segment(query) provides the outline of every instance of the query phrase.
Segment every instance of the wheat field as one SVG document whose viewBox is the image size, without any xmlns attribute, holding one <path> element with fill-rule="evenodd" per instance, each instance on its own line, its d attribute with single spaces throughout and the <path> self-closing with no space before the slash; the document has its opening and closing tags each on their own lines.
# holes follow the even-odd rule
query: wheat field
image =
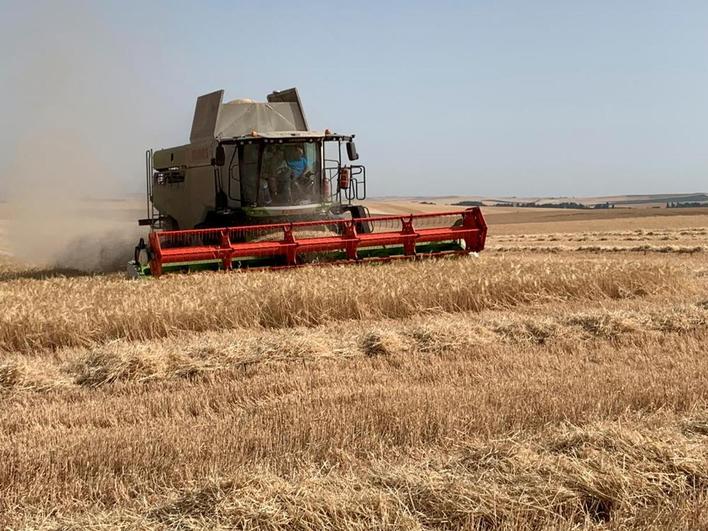
<svg viewBox="0 0 708 531">
<path fill-rule="evenodd" d="M 705 213 L 657 218 L 644 212 L 615 219 L 564 219 L 515 222 L 511 214 L 491 215 L 488 249 L 476 258 L 265 272 L 203 273 L 132 282 L 119 273 L 94 275 L 25 265 L 7 255 L 0 258 L 0 527 L 11 529 L 638 529 L 708 529 L 708 217 Z"/>
</svg>

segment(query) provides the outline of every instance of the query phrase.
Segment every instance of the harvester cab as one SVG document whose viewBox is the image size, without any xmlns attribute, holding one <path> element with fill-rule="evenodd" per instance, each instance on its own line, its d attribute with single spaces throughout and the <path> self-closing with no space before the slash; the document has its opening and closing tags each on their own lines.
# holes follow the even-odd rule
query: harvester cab
<svg viewBox="0 0 708 531">
<path fill-rule="evenodd" d="M 353 135 L 309 129 L 297 88 L 270 93 L 266 102 L 239 100 L 223 103 L 223 89 L 197 98 L 189 144 L 146 153 L 147 216 L 138 223 L 152 228 L 147 242 L 140 240 L 128 268 L 131 275 L 159 275 L 168 270 L 191 270 L 204 268 L 289 267 L 314 261 L 354 261 L 458 252 L 478 252 L 483 248 L 486 228 L 479 208 L 462 212 L 419 215 L 371 217 L 366 207 L 358 203 L 366 198 L 366 168 L 357 162 L 359 158 Z"/>
</svg>

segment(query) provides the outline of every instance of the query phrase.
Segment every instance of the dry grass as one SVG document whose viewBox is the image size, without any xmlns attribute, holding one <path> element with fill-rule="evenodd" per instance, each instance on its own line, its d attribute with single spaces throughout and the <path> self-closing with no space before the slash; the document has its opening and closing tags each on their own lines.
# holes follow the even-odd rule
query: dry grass
<svg viewBox="0 0 708 531">
<path fill-rule="evenodd" d="M 564 231 L 562 227 L 538 235 L 492 235 L 490 246 L 508 247 L 508 253 L 484 252 L 481 259 L 303 270 L 283 273 L 203 274 L 133 283 L 118 276 L 71 276 L 31 270 L 5 259 L 0 271 L 0 528 L 271 529 L 383 528 L 408 529 L 695 529 L 708 527 L 708 289 L 705 253 L 656 252 L 632 253 L 615 247 L 705 246 L 705 229 L 695 225 L 669 228 Z M 552 252 L 556 245 L 575 252 Z"/>
<path fill-rule="evenodd" d="M 343 319 L 401 318 L 432 311 L 453 312 L 512 307 L 523 304 L 580 299 L 594 300 L 638 297 L 653 293 L 670 294 L 686 283 L 685 272 L 671 265 L 625 260 L 519 260 L 490 256 L 484 260 L 467 259 L 379 266 L 315 268 L 287 272 L 175 275 L 145 282 L 136 282 L 117 277 L 84 277 L 18 280 L 0 283 L 4 311 L 0 317 L 0 350 L 27 352 L 40 349 L 87 345 L 119 338 L 139 340 L 169 336 L 179 331 L 219 330 L 240 327 L 271 327 L 310 326 Z"/>
<path fill-rule="evenodd" d="M 574 523 L 590 519 L 623 521 L 698 495 L 707 483 L 706 416 L 708 365 L 702 351 L 708 337 L 705 329 L 696 332 L 664 334 L 662 341 L 635 333 L 622 341 L 563 339 L 541 343 L 526 339 L 468 347 L 443 354 L 391 353 L 385 356 L 270 363 L 177 381 L 154 382 L 139 375 L 105 387 L 41 394 L 16 393 L 7 397 L 1 418 L 6 432 L 0 440 L 0 458 L 11 465 L 0 476 L 6 512 L 28 516 L 60 505 L 69 518 L 54 517 L 49 521 L 85 524 L 103 512 L 106 518 L 140 518 L 151 524 L 182 521 L 227 527 L 250 521 L 285 528 L 292 526 L 383 523 L 390 517 L 411 527 L 440 523 L 483 522 L 493 513 L 498 524 L 523 520 L 545 522 L 552 514 Z M 198 502 L 205 489 L 215 495 L 214 506 L 203 511 Z"/>
<path fill-rule="evenodd" d="M 708 516 L 700 497 L 691 498 L 707 479 L 705 444 L 683 427 L 694 419 L 658 415 L 615 423 L 599 422 L 580 428 L 565 423 L 542 431 L 527 440 L 507 438 L 482 442 L 471 440 L 453 449 L 396 457 L 391 460 L 375 459 L 363 466 L 357 463 L 343 470 L 303 467 L 295 476 L 284 476 L 257 466 L 230 480 L 209 480 L 197 485 L 189 483 L 152 505 L 140 500 L 128 511 L 103 510 L 71 517 L 61 515 L 50 517 L 50 522 L 74 526 L 127 526 L 145 528 L 259 528 L 274 529 L 351 528 L 366 529 L 386 527 L 405 529 L 436 528 L 479 528 L 536 529 L 555 524 L 559 529 L 574 526 L 601 527 L 618 514 L 646 529 L 664 519 L 664 525 L 697 528 L 706 525 Z M 678 514 L 662 504 L 673 498 L 687 500 Z M 509 472 L 519 479 L 510 481 Z"/>
<path fill-rule="evenodd" d="M 558 315 L 554 304 L 537 307 L 530 311 L 495 310 L 478 313 L 465 312 L 456 314 L 441 313 L 404 319 L 392 319 L 374 322 L 346 321 L 310 327 L 294 327 L 283 329 L 240 329 L 216 332 L 184 333 L 161 339 L 141 341 L 118 340 L 86 348 L 65 348 L 55 352 L 51 359 L 38 360 L 35 354 L 7 354 L 0 368 L 0 389 L 48 391 L 56 387 L 78 386 L 95 387 L 126 381 L 142 382 L 210 376 L 223 371 L 251 369 L 258 365 L 285 363 L 314 363 L 327 360 L 399 355 L 418 355 L 462 352 L 492 344 L 541 344 L 562 343 L 577 346 L 596 339 L 612 340 L 615 345 L 654 343 L 665 333 L 693 334 L 708 331 L 708 305 L 698 303 L 690 304 L 662 299 L 663 304 L 646 308 L 646 298 L 638 301 L 605 302 L 603 309 L 571 311 L 564 315 Z"/>
</svg>

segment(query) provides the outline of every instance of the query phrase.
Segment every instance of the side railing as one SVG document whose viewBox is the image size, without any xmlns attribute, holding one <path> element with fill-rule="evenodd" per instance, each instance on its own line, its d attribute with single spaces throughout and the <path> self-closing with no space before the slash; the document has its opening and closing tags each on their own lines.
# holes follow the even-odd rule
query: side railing
<svg viewBox="0 0 708 531">
<path fill-rule="evenodd" d="M 345 192 L 346 198 L 351 205 L 351 201 L 361 201 L 366 199 L 366 168 L 362 165 L 352 165 L 350 168 L 350 181 L 348 189 Z"/>
<path fill-rule="evenodd" d="M 329 182 L 330 198 L 331 202 L 342 204 L 346 203 L 350 204 L 354 201 L 361 201 L 365 199 L 367 194 L 366 181 L 366 168 L 362 165 L 353 165 L 346 167 L 350 173 L 348 185 L 346 188 L 340 188 L 340 173 L 343 167 L 339 165 L 336 160 L 325 160 L 325 165 L 323 169 L 325 178 Z M 338 164 L 336 165 L 326 166 L 327 162 Z"/>
</svg>

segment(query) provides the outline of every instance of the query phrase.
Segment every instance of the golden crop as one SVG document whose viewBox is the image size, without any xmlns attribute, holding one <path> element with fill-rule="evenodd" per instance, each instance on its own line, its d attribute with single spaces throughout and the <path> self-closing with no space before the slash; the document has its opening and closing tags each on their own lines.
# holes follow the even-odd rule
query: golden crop
<svg viewBox="0 0 708 531">
<path fill-rule="evenodd" d="M 494 237 L 480 258 L 354 267 L 321 267 L 282 272 L 208 273 L 131 282 L 120 275 L 69 276 L 7 264 L 0 272 L 0 528 L 358 529 L 451 529 L 704 528 L 708 525 L 708 271 L 705 229 L 691 227 L 639 232 L 631 230 L 505 234 Z"/>
</svg>

